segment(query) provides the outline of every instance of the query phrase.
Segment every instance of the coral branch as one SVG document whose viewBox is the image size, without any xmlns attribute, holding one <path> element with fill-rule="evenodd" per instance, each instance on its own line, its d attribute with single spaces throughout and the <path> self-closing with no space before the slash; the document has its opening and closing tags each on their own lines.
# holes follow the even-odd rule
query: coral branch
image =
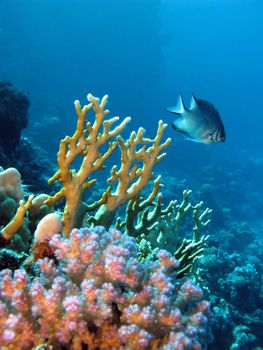
<svg viewBox="0 0 263 350">
<path fill-rule="evenodd" d="M 153 168 L 167 153 L 160 153 L 170 145 L 171 139 L 167 138 L 165 142 L 161 143 L 164 130 L 168 126 L 161 121 L 160 120 L 156 136 L 153 140 L 144 137 L 145 130 L 141 128 L 136 132 L 138 133 L 132 132 L 129 139 L 125 142 L 119 135 L 117 138 L 121 152 L 121 165 L 118 171 L 116 166 L 113 167 L 111 176 L 108 180 L 108 183 L 113 184 L 117 183 L 117 186 L 114 192 L 110 192 L 106 202 L 95 215 L 95 222 L 104 226 L 107 227 L 111 224 L 117 210 L 122 204 L 137 197 L 141 191 L 153 177 Z M 135 150 L 140 144 L 144 144 L 139 149 Z M 137 162 L 143 162 L 140 168 Z M 148 143 L 150 146 L 147 147 Z"/>
<path fill-rule="evenodd" d="M 30 195 L 26 203 L 25 204 L 24 200 L 20 200 L 20 203 L 16 213 L 13 219 L 1 230 L 1 234 L 3 238 L 7 241 L 11 239 L 14 235 L 24 223 L 25 221 L 25 215 L 28 209 L 31 207 L 34 196 Z"/>
<path fill-rule="evenodd" d="M 99 99 L 89 94 L 87 98 L 90 103 L 82 108 L 79 101 L 75 101 L 75 109 L 78 120 L 75 132 L 72 137 L 68 136 L 61 140 L 57 160 L 59 169 L 49 181 L 51 183 L 58 180 L 64 187 L 52 197 L 48 198 L 46 202 L 50 206 L 65 196 L 66 204 L 64 211 L 62 221 L 65 234 L 68 235 L 75 224 L 77 212 L 81 204 L 81 198 L 83 191 L 93 184 L 95 180 L 89 180 L 89 176 L 96 171 L 102 168 L 105 161 L 112 153 L 117 146 L 116 141 L 109 143 L 107 150 L 102 155 L 100 152 L 100 147 L 105 144 L 108 140 L 113 138 L 119 134 L 129 122 L 130 118 L 125 118 L 121 123 L 111 130 L 112 125 L 118 121 L 118 117 L 113 118 L 108 120 L 104 120 L 105 116 L 110 112 L 105 109 L 107 101 L 107 96 L 103 97 L 99 104 Z M 71 168 L 72 162 L 79 156 L 83 157 L 81 165 L 78 171 Z M 95 113 L 95 119 L 93 123 L 86 122 L 87 114 L 93 109 Z"/>
</svg>

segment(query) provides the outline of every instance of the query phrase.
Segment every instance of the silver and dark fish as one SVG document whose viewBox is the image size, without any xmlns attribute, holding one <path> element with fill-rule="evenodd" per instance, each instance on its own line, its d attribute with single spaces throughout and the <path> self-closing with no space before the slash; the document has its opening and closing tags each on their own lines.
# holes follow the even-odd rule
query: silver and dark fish
<svg viewBox="0 0 263 350">
<path fill-rule="evenodd" d="M 167 108 L 167 111 L 179 116 L 172 124 L 174 129 L 181 133 L 185 134 L 187 139 L 205 144 L 209 144 L 221 142 L 225 141 L 226 136 L 224 126 L 219 113 L 213 105 L 209 102 L 204 100 L 198 99 L 193 95 L 191 99 L 190 108 L 186 109 L 181 95 L 179 95 L 178 103 L 175 107 Z"/>
</svg>

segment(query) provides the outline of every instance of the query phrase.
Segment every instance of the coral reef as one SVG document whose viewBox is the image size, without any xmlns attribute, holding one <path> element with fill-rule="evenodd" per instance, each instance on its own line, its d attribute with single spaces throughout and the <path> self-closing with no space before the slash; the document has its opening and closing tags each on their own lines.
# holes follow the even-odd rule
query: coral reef
<svg viewBox="0 0 263 350">
<path fill-rule="evenodd" d="M 51 174 L 54 167 L 51 163 L 47 155 L 44 150 L 37 146 L 27 138 L 21 136 L 22 129 L 26 128 L 28 124 L 29 97 L 27 93 L 18 89 L 9 82 L 7 81 L 0 81 L 0 159 L 0 163 L 1 167 L 5 168 L 13 167 L 17 169 L 30 187 L 31 191 L 45 192 L 47 189 L 47 181 Z"/>
<path fill-rule="evenodd" d="M 263 321 L 262 282 L 262 251 L 263 253 L 262 227 L 238 223 L 233 223 L 227 228 L 221 229 L 216 235 L 211 237 L 210 242 L 212 247 L 206 251 L 206 254 L 200 262 L 200 269 L 206 277 L 203 286 L 208 289 L 210 295 L 209 299 L 211 303 L 215 319 L 213 327 L 214 340 L 209 347 L 211 350 L 220 348 L 225 349 L 255 349 L 263 343 L 262 333 Z"/>
<path fill-rule="evenodd" d="M 20 143 L 18 145 L 14 150 L 11 158 L 7 162 L 1 163 L 4 168 L 10 167 L 14 167 L 20 172 L 21 176 L 26 182 L 25 184 L 30 192 L 39 193 L 44 193 L 58 189 L 54 184 L 51 189 L 48 183 L 48 179 L 51 175 L 55 168 L 55 164 L 51 163 L 51 162 L 47 153 L 27 138 L 21 137 Z"/>
<path fill-rule="evenodd" d="M 165 199 L 173 199 L 172 194 L 181 192 L 182 188 L 195 188 L 192 194 L 190 199 L 198 202 L 201 198 L 213 209 L 212 222 L 208 229 L 209 239 L 206 243 L 205 253 L 202 258 L 198 260 L 194 267 L 198 266 L 198 279 L 211 304 L 214 315 L 214 322 L 211 329 L 215 339 L 208 346 L 208 350 L 228 349 L 233 348 L 243 350 L 256 350 L 261 349 L 263 342 L 262 333 L 263 321 L 263 308 L 262 297 L 263 293 L 262 272 L 263 253 L 262 200 L 262 186 L 259 186 L 259 176 L 263 177 L 262 168 L 262 162 L 260 158 L 252 159 L 251 155 L 238 151 L 238 153 L 224 155 L 224 159 L 217 159 L 205 166 L 200 168 L 200 172 L 197 176 L 203 184 L 195 189 L 196 177 L 191 178 L 187 173 L 183 175 L 180 169 L 168 172 L 162 171 L 162 177 L 166 186 L 161 190 Z M 180 235 L 189 238 L 192 233 L 191 221 L 186 218 L 180 224 Z M 167 249 L 178 238 L 166 234 L 167 248 L 161 243 L 161 247 Z M 174 214 L 171 224 L 175 226 Z M 177 180 L 185 177 L 188 180 Z M 169 232 L 170 225 L 166 232 Z M 257 207 L 254 203 L 258 203 Z"/>
<path fill-rule="evenodd" d="M 163 151 L 170 143 L 170 139 L 162 140 L 166 124 L 160 121 L 154 139 L 145 138 L 144 129 L 140 128 L 125 141 L 119 135 L 129 121 L 128 117 L 112 130 L 112 125 L 117 121 L 117 117 L 105 120 L 107 96 L 100 100 L 88 94 L 89 104 L 83 107 L 76 101 L 77 126 L 74 134 L 61 140 L 58 155 L 58 169 L 48 183 L 58 182 L 63 186 L 52 196 L 41 194 L 35 197 L 31 196 L 25 201 L 20 172 L 13 168 L 2 170 L 0 179 L 2 202 L 1 213 L 12 209 L 12 218 L 8 214 L 1 228 L 2 256 L 7 258 L 0 278 L 0 347 L 7 350 L 46 346 L 56 349 L 80 349 L 87 344 L 88 349 L 203 349 L 211 339 L 210 326 L 212 316 L 208 302 L 204 300 L 202 289 L 188 277 L 195 260 L 203 254 L 206 238 L 201 232 L 211 220 L 205 217 L 210 213 L 209 209 L 201 210 L 202 202 L 192 206 L 189 199 L 190 191 L 184 191 L 182 203 L 171 202 L 163 209 L 160 176 L 154 177 L 153 168 L 166 155 Z M 178 235 L 179 225 L 186 214 L 191 212 L 194 220 L 191 239 L 182 241 L 177 237 L 172 254 L 158 247 L 152 252 L 148 238 L 152 234 L 161 241 L 164 232 L 158 232 L 159 221 L 172 228 L 165 233 Z M 119 144 L 122 164 L 113 166 L 108 181 L 110 185 L 93 204 L 84 203 L 83 192 L 97 181 L 89 176 L 96 171 L 104 168 L 104 164 Z M 15 240 L 23 228 L 29 233 L 23 250 L 28 254 L 26 258 L 13 252 Z M 65 201 L 64 213 L 55 212 L 53 207 L 63 197 Z M 144 200 L 145 188 L 153 178 L 153 188 Z M 126 203 L 126 215 L 116 218 L 118 210 Z M 86 120 L 87 114 L 94 110 L 94 123 Z M 82 161 L 78 170 L 72 168 L 78 156 Z M 142 243 L 144 239 L 146 248 L 143 253 Z"/>
</svg>

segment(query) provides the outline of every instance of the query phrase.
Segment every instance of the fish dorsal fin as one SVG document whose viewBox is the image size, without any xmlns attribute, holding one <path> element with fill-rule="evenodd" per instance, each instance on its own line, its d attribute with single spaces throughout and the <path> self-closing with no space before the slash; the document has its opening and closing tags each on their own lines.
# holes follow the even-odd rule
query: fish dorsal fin
<svg viewBox="0 0 263 350">
<path fill-rule="evenodd" d="M 191 110 L 197 107 L 197 104 L 196 99 L 193 93 L 192 94 L 192 95 L 190 103 L 190 110 Z"/>
<path fill-rule="evenodd" d="M 182 96 L 180 93 L 176 106 L 167 108 L 167 111 L 172 112 L 170 113 L 178 114 L 180 115 L 184 113 L 186 109 L 182 98 Z"/>
<path fill-rule="evenodd" d="M 204 109 L 209 112 L 213 113 L 220 117 L 220 115 L 217 109 L 209 102 L 205 100 L 197 99 L 195 96 L 194 98 L 197 105 L 197 107 Z"/>
</svg>

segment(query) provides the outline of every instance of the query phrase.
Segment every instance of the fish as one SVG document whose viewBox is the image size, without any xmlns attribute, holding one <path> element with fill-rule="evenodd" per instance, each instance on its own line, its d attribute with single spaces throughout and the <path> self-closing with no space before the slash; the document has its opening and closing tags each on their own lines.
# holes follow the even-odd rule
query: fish
<svg viewBox="0 0 263 350">
<path fill-rule="evenodd" d="M 205 100 L 199 99 L 192 94 L 190 105 L 190 109 L 186 109 L 183 99 L 180 93 L 176 107 L 170 107 L 166 109 L 167 111 L 181 117 L 179 117 L 173 122 L 172 127 L 177 131 L 184 134 L 188 140 L 189 140 L 205 144 L 213 144 L 225 141 L 226 137 L 224 125 L 221 119 L 220 115 L 218 111 L 213 105 L 213 104 Z"/>
</svg>

